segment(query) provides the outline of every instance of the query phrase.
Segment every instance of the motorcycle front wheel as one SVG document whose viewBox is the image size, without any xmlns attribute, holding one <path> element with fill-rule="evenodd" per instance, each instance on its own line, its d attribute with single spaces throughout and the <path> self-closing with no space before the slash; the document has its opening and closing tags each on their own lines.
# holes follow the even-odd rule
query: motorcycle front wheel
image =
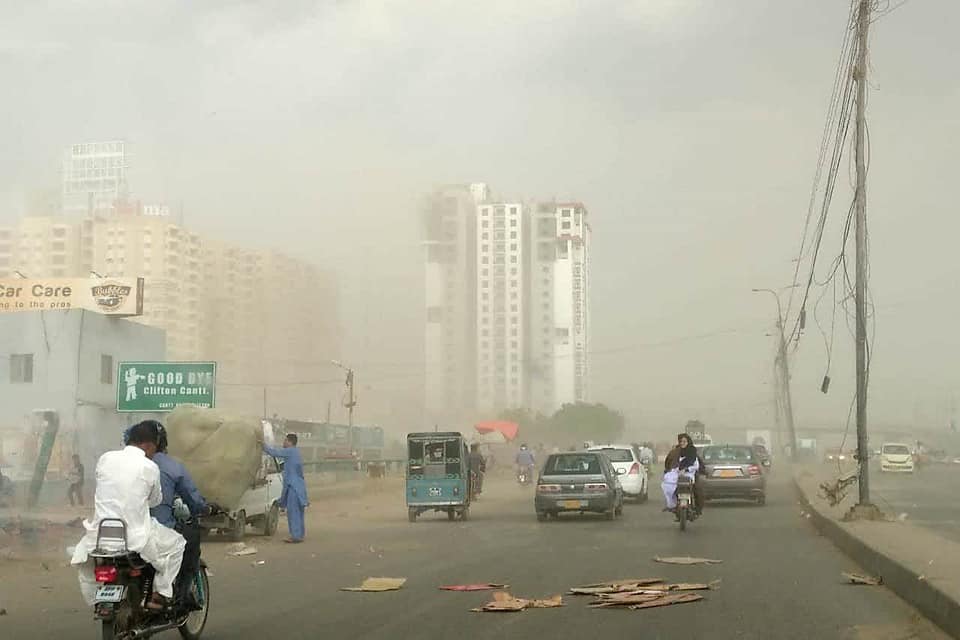
<svg viewBox="0 0 960 640">
<path fill-rule="evenodd" d="M 679 522 L 681 531 L 685 531 L 687 523 L 687 506 L 679 506 L 678 509 Z"/>
<path fill-rule="evenodd" d="M 206 568 L 201 566 L 191 585 L 191 593 L 202 609 L 189 613 L 179 629 L 180 635 L 186 640 L 199 640 L 204 629 L 208 617 L 210 600 L 209 581 Z"/>
</svg>

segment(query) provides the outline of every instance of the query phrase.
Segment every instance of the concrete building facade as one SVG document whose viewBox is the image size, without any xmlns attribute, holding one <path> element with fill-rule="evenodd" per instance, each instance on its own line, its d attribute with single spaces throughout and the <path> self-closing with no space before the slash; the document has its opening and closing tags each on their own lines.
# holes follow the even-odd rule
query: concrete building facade
<svg viewBox="0 0 960 640">
<path fill-rule="evenodd" d="M 162 330 L 84 310 L 25 312 L 0 315 L 0 434 L 2 438 L 3 463 L 8 467 L 31 469 L 36 455 L 37 438 L 36 411 L 56 410 L 61 425 L 50 473 L 65 472 L 71 454 L 78 453 L 90 474 L 98 456 L 103 452 L 120 446 L 123 429 L 134 421 L 154 416 L 146 414 L 117 414 L 116 409 L 116 372 L 119 361 L 163 360 L 165 352 L 165 336 Z"/>
<path fill-rule="evenodd" d="M 425 403 L 429 414 L 435 417 L 486 414 L 508 408 L 526 408 L 550 414 L 566 403 L 589 401 L 589 333 L 590 227 L 586 208 L 580 203 L 542 203 L 531 206 L 520 201 L 494 201 L 485 184 L 441 188 L 429 198 L 426 213 Z"/>
</svg>

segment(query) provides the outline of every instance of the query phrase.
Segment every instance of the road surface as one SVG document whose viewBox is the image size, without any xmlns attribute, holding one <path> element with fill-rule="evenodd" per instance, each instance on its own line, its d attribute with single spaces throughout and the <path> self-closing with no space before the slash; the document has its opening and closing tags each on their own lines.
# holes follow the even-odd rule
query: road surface
<svg viewBox="0 0 960 640">
<path fill-rule="evenodd" d="M 681 533 L 656 499 L 645 505 L 628 504 L 623 519 L 613 522 L 589 517 L 539 523 L 533 518 L 532 491 L 505 480 L 490 480 L 468 523 L 449 523 L 444 516 L 428 514 L 415 524 L 408 523 L 398 484 L 392 481 L 381 493 L 329 498 L 310 507 L 307 543 L 295 547 L 250 535 L 248 542 L 260 549 L 255 556 L 226 557 L 227 543 L 211 541 L 203 552 L 212 568 L 212 611 L 205 637 L 210 639 L 419 638 L 573 638 L 848 639 L 940 638 L 944 637 L 885 588 L 843 585 L 839 572 L 857 568 L 804 520 L 783 475 L 773 475 L 767 506 L 715 505 L 685 533 Z M 9 614 L 0 618 L 0 638 L 97 638 L 90 613 L 78 598 L 74 573 L 60 561 L 42 569 L 37 559 L 24 559 L 0 563 L 0 604 Z M 609 579 L 656 576 L 677 581 L 723 580 L 702 602 L 641 611 L 587 609 L 585 600 L 565 596 L 565 608 L 498 614 L 469 613 L 488 599 L 488 594 L 438 592 L 438 585 L 492 581 L 509 583 L 514 595 L 545 598 L 574 586 Z M 388 593 L 347 593 L 338 588 L 357 585 L 367 576 L 405 577 L 409 581 L 401 591 Z M 717 566 L 665 566 L 651 561 L 656 556 L 693 555 L 724 560 Z"/>
<path fill-rule="evenodd" d="M 899 473 L 880 473 L 878 461 L 871 461 L 871 500 L 884 512 L 895 516 L 906 514 L 907 522 L 929 529 L 953 541 L 960 542 L 960 502 L 956 499 L 960 491 L 960 464 L 933 465 L 921 468 L 913 474 Z M 820 469 L 814 469 L 817 473 L 838 474 L 836 464 L 824 464 Z M 848 501 L 855 499 L 858 490 L 855 486 L 850 489 Z M 847 472 L 853 469 L 853 465 L 846 465 L 842 469 Z"/>
</svg>

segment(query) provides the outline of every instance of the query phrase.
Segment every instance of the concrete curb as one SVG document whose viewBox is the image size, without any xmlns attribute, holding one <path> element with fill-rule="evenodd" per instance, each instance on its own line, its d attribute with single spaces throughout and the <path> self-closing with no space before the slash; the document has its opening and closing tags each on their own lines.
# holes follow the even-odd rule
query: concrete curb
<svg viewBox="0 0 960 640">
<path fill-rule="evenodd" d="M 949 596 L 926 580 L 920 573 L 904 565 L 882 551 L 870 546 L 847 530 L 833 518 L 820 512 L 808 499 L 801 485 L 794 475 L 792 482 L 801 503 L 811 516 L 811 520 L 816 528 L 842 551 L 869 572 L 883 578 L 883 584 L 954 638 L 960 638 L 960 601 Z"/>
</svg>

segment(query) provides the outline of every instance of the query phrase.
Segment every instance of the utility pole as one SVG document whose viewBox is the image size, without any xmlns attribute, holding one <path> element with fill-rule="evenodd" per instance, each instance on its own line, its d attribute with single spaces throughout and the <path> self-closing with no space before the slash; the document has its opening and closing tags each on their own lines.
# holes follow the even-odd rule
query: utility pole
<svg viewBox="0 0 960 640">
<path fill-rule="evenodd" d="M 855 156 L 856 172 L 855 211 L 856 272 L 855 295 L 856 335 L 856 411 L 859 502 L 857 506 L 863 511 L 877 511 L 870 501 L 869 470 L 869 454 L 867 430 L 867 357 L 866 302 L 867 270 L 866 221 L 866 159 L 865 152 L 866 130 L 866 105 L 868 32 L 870 23 L 872 0 L 859 0 L 857 28 L 858 46 L 856 67 L 853 71 L 857 85 L 856 100 Z"/>
<path fill-rule="evenodd" d="M 787 445 L 789 449 L 789 459 L 795 460 L 797 445 L 791 395 L 789 366 L 787 350 L 787 343 L 784 331 L 784 320 L 779 292 L 771 289 L 753 289 L 752 292 L 764 292 L 773 295 L 777 303 L 778 354 L 776 358 L 776 365 L 779 371 L 783 408 L 787 429 Z M 783 290 L 795 288 L 796 284 Z"/>
<path fill-rule="evenodd" d="M 354 410 L 357 405 L 357 400 L 355 394 L 355 375 L 352 368 L 346 366 L 338 360 L 332 360 L 330 363 L 346 371 L 346 377 L 345 384 L 348 390 L 348 397 L 344 405 L 348 410 L 348 440 L 351 457 L 354 453 L 353 426 L 354 414 Z"/>
</svg>

